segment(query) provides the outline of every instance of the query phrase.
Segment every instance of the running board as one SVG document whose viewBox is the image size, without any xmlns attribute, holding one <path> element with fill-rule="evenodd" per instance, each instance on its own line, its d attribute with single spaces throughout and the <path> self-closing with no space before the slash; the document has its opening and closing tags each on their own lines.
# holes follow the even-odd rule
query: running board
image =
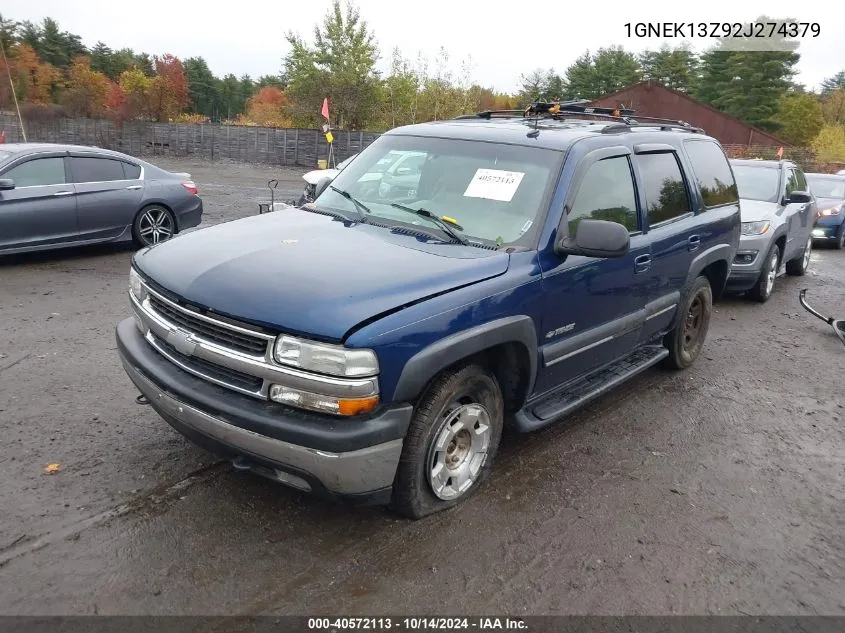
<svg viewBox="0 0 845 633">
<path fill-rule="evenodd" d="M 570 383 L 538 400 L 526 404 L 514 417 L 514 428 L 520 432 L 530 432 L 548 425 L 611 390 L 615 387 L 649 368 L 668 356 L 669 352 L 665 347 L 656 345 L 641 347 L 622 359 L 580 380 Z"/>
</svg>

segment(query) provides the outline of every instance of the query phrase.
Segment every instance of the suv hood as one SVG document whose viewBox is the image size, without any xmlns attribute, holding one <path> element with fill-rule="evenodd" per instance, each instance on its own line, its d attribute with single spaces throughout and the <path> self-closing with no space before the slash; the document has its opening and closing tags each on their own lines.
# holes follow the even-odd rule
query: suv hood
<svg viewBox="0 0 845 633">
<path fill-rule="evenodd" d="M 186 301 L 226 316 L 276 330 L 338 342 L 357 324 L 433 296 L 502 274 L 508 269 L 509 255 L 501 252 L 452 244 L 425 243 L 412 236 L 393 233 L 388 229 L 362 224 L 349 227 L 333 218 L 297 209 L 292 209 L 245 218 L 192 232 L 136 253 L 135 266 L 155 283 Z"/>
<path fill-rule="evenodd" d="M 779 205 L 775 203 L 755 200 L 744 199 L 740 199 L 741 222 L 755 222 L 767 220 L 771 220 L 775 218 L 779 209 Z"/>
</svg>

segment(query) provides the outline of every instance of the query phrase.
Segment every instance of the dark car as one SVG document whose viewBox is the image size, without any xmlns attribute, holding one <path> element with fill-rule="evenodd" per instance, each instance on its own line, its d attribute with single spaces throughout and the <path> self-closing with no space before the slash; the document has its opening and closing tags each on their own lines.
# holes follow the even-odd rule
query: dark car
<svg viewBox="0 0 845 633">
<path fill-rule="evenodd" d="M 247 469 L 301 490 L 362 503 L 386 503 L 413 519 L 456 505 L 473 493 L 490 472 L 505 425 L 523 433 L 547 426 L 658 362 L 679 370 L 690 366 L 703 351 L 715 297 L 722 293 L 740 238 L 740 208 L 732 171 L 718 141 L 682 123 L 644 125 L 605 112 L 606 121 L 567 109 L 555 114 L 537 104 L 537 118 L 515 113 L 415 125 L 390 130 L 361 152 L 310 205 L 218 225 L 134 254 L 128 294 L 134 314 L 116 326 L 117 349 L 127 374 L 151 406 L 179 432 Z M 369 186 L 368 174 L 390 152 L 424 153 L 414 198 L 384 199 Z"/>
<path fill-rule="evenodd" d="M 0 145 L 0 255 L 86 244 L 135 241 L 139 246 L 147 246 L 168 240 L 180 231 L 200 224 L 204 205 L 189 174 L 168 172 L 148 163 L 121 153 L 92 147 L 30 143 Z"/>
<path fill-rule="evenodd" d="M 816 198 L 819 211 L 817 220 L 812 234 L 814 239 L 820 243 L 826 243 L 837 249 L 845 248 L 845 175 L 836 175 L 816 173 L 806 174 L 810 189 Z"/>
</svg>

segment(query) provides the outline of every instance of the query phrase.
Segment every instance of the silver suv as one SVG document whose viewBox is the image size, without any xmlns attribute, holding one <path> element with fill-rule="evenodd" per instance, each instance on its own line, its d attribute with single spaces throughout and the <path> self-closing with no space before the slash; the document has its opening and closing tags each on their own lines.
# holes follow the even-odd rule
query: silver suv
<svg viewBox="0 0 845 633">
<path fill-rule="evenodd" d="M 817 215 L 817 205 L 801 169 L 791 161 L 730 160 L 739 191 L 742 223 L 742 233 L 739 248 L 732 263 L 727 290 L 745 292 L 756 301 L 765 302 L 771 296 L 776 278 L 785 272 L 794 275 L 803 275 L 808 268 L 813 241 L 812 231 Z"/>
</svg>

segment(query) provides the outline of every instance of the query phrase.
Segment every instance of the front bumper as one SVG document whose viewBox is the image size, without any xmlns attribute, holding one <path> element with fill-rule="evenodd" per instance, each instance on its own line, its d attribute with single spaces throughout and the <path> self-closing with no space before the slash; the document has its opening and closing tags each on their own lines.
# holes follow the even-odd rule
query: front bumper
<svg viewBox="0 0 845 633">
<path fill-rule="evenodd" d="M 386 408 L 371 415 L 345 419 L 301 412 L 270 402 L 262 401 L 235 393 L 189 374 L 162 357 L 142 336 L 133 318 L 127 318 L 116 327 L 118 351 L 127 375 L 161 417 L 187 438 L 213 452 L 234 461 L 236 466 L 248 469 L 290 486 L 322 496 L 366 504 L 383 504 L 389 501 L 394 477 L 412 412 L 410 404 Z"/>
<path fill-rule="evenodd" d="M 750 289 L 758 282 L 771 242 L 771 233 L 767 231 L 766 235 L 742 236 L 733 262 L 727 282 L 727 290 L 732 291 L 741 291 Z"/>
<path fill-rule="evenodd" d="M 813 239 L 818 241 L 837 240 L 840 234 L 840 230 L 842 230 L 842 224 L 818 224 L 813 228 L 812 235 Z"/>
</svg>

